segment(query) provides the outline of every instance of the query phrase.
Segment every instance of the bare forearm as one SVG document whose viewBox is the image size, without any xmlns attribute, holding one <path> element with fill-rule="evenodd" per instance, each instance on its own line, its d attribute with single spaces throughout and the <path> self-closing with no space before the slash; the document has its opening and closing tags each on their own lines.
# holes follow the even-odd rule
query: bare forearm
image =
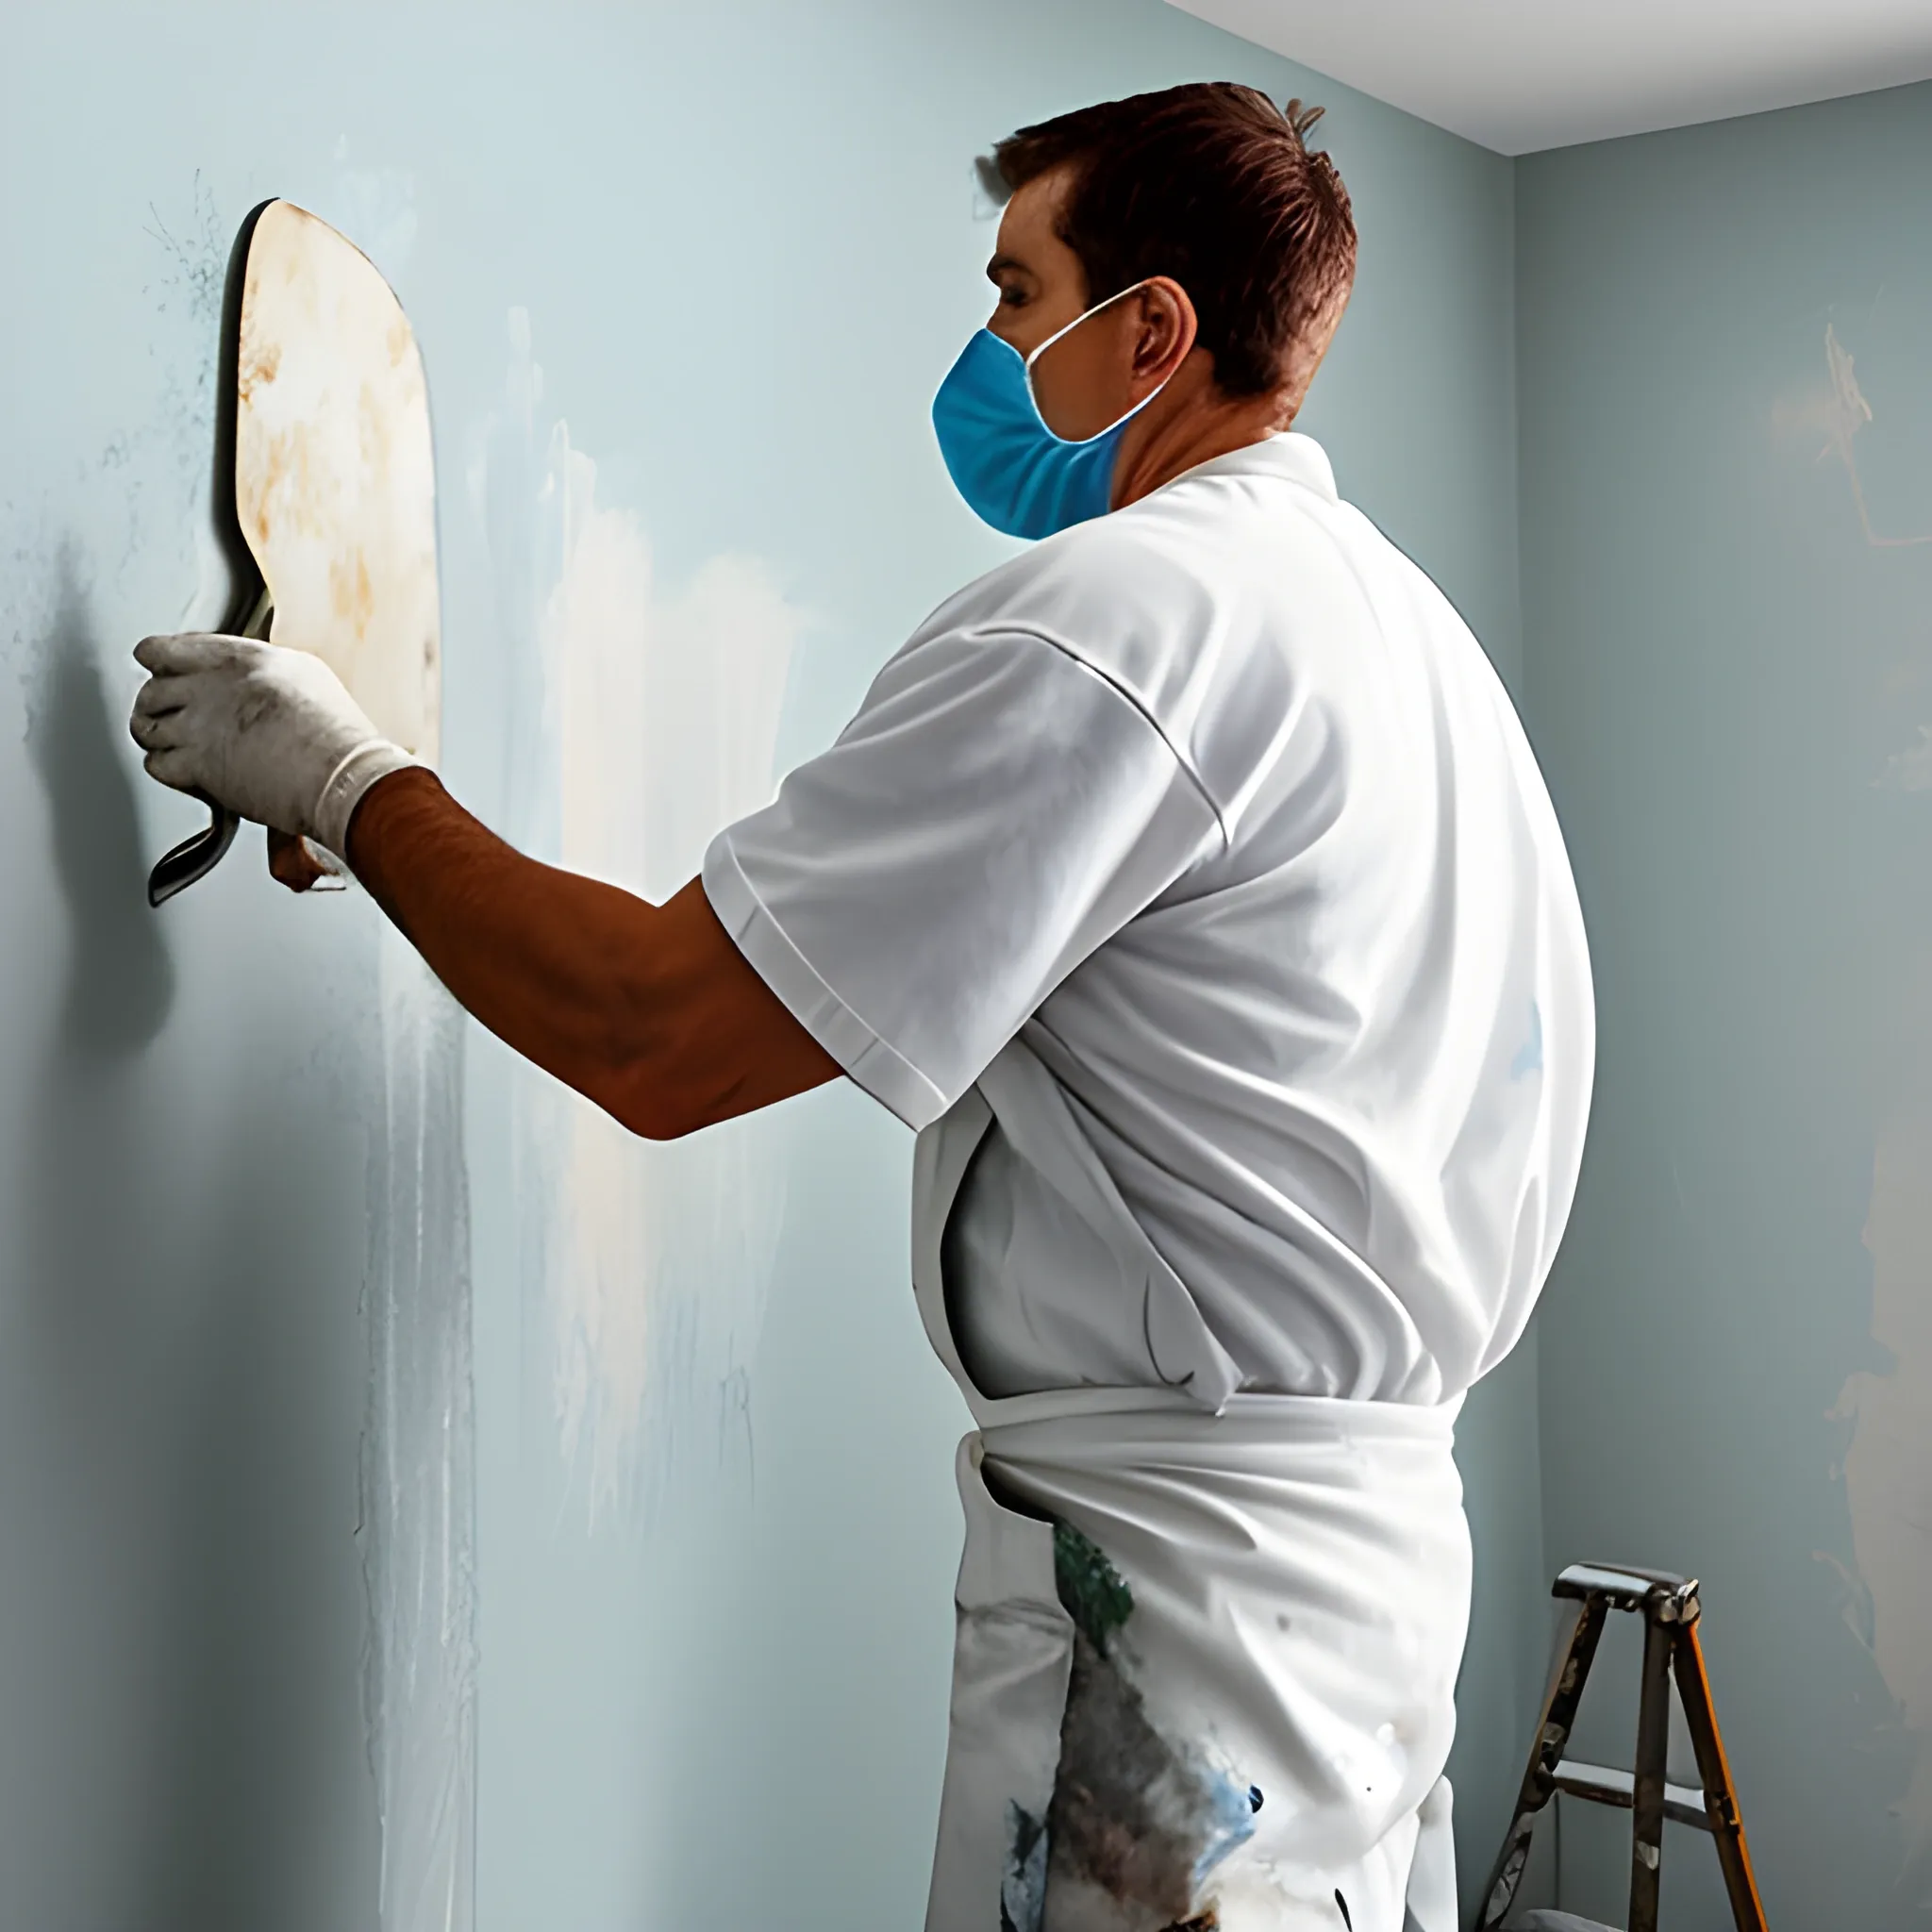
<svg viewBox="0 0 1932 1932">
<path fill-rule="evenodd" d="M 350 827 L 348 858 L 358 876 L 461 1004 L 506 1042 L 647 1136 L 668 1138 L 771 1102 L 832 1077 L 840 1069 L 779 1006 L 718 927 L 696 880 L 661 908 L 600 882 L 538 863 L 514 851 L 457 804 L 429 772 L 411 769 L 384 779 L 366 794 Z"/>
<path fill-rule="evenodd" d="M 660 909 L 614 888 L 542 865 L 515 851 L 463 809 L 426 770 L 396 774 L 370 791 L 352 822 L 348 856 L 353 871 L 459 1002 L 507 1044 L 608 1106 L 600 1088 L 648 1049 L 649 991 L 626 1002 L 621 977 L 651 958 Z M 619 1039 L 625 1007 L 639 1007 L 631 1038 Z"/>
</svg>

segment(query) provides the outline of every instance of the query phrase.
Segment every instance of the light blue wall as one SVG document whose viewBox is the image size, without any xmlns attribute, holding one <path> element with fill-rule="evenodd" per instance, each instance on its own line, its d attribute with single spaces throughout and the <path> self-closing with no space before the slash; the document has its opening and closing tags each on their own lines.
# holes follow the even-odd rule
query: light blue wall
<svg viewBox="0 0 1932 1932">
<path fill-rule="evenodd" d="M 408 308 L 430 372 L 441 485 L 450 781 L 487 818 L 506 808 L 504 709 L 516 696 L 500 564 L 468 478 L 504 407 L 509 310 L 526 309 L 549 408 L 598 458 L 600 494 L 637 514 L 671 582 L 726 547 L 762 558 L 812 621 L 794 667 L 779 751 L 790 761 L 829 740 L 885 656 L 933 603 L 1005 553 L 950 494 L 924 423 L 931 389 L 988 304 L 968 160 L 1012 125 L 1084 101 L 1189 77 L 1231 76 L 1319 100 L 1364 234 L 1358 293 L 1303 424 L 1328 444 L 1342 485 L 1445 585 L 1514 683 L 1522 665 L 1515 547 L 1512 171 L 1507 163 L 1146 0 L 867 5 L 258 7 L 204 0 L 168 12 L 84 3 L 21 13 L 0 79 L 0 357 L 7 742 L 0 763 L 0 1924 L 228 1931 L 369 1924 L 377 1837 L 360 1736 L 355 1507 L 375 954 L 367 907 L 287 902 L 245 850 L 158 921 L 139 902 L 141 865 L 193 816 L 146 787 L 121 734 L 135 636 L 180 622 L 195 592 L 215 289 L 234 224 L 266 193 L 308 205 L 367 244 Z M 674 1925 L 891 1928 L 918 1923 L 938 1790 L 958 1530 L 949 1453 L 964 1416 L 919 1334 L 906 1280 L 907 1136 L 854 1091 L 825 1091 L 780 1112 L 789 1207 L 750 1397 L 755 1465 L 692 1454 L 633 1512 L 591 1528 L 569 1498 L 548 1393 L 531 1370 L 541 1309 L 518 1240 L 505 1056 L 478 1038 L 469 1066 L 480 1463 L 481 1925 L 491 1932 Z M 1542 1668 L 1533 1344 L 1472 1399 L 1462 1435 L 1480 1562 L 1458 1778 L 1474 1862 L 1492 1845 Z"/>
<path fill-rule="evenodd" d="M 1917 1684 L 1931 1610 L 1924 1562 L 1928 1391 L 1924 1314 L 1932 1270 L 1924 1203 L 1932 1200 L 1932 801 L 1908 756 L 1932 716 L 1932 547 L 1868 543 L 1833 437 L 1826 327 L 1851 355 L 1872 415 L 1852 442 L 1876 535 L 1932 534 L 1932 89 L 1920 88 L 1526 159 L 1518 174 L 1524 655 L 1529 721 L 1570 840 L 1593 943 L 1602 1028 L 1597 1097 L 1579 1205 L 1540 1320 L 1545 1543 L 1552 1564 L 1595 1556 L 1685 1569 L 1704 1578 L 1711 1673 L 1774 1926 L 1901 1928 L 1927 1923 L 1926 1870 L 1902 1879 L 1909 1841 L 1926 1824 L 1924 1789 L 1907 1795 L 1928 1713 Z M 1566 1823 L 1567 1904 L 1611 1909 L 1628 1856 L 1576 1813 Z M 1707 1848 L 1693 1840 L 1666 1849 L 1666 1914 L 1682 1928 L 1723 1925 Z M 1627 1754 L 1635 1720 L 1628 1675 L 1593 1714 L 1597 1748 Z M 1890 1303 L 1874 1341 L 1874 1259 Z"/>
</svg>

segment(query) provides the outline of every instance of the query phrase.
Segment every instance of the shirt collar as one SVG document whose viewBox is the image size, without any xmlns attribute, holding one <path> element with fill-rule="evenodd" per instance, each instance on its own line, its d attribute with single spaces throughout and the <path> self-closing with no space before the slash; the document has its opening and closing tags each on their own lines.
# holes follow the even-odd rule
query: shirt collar
<svg viewBox="0 0 1932 1932">
<path fill-rule="evenodd" d="M 1333 503 L 1340 499 L 1331 465 L 1322 446 L 1307 434 L 1285 430 L 1192 467 L 1173 482 L 1208 475 L 1280 476 L 1309 488 Z"/>
</svg>

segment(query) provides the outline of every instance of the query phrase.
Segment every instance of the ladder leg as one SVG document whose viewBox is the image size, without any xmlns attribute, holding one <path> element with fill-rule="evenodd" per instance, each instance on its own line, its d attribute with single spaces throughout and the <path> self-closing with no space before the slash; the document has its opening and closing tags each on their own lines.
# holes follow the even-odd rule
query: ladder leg
<svg viewBox="0 0 1932 1932">
<path fill-rule="evenodd" d="M 1665 1624 L 1652 1611 L 1646 1615 L 1638 1733 L 1634 1765 L 1632 1860 L 1628 1932 L 1657 1932 L 1659 1896 L 1671 1687 L 1671 1656 L 1678 1625 Z"/>
<path fill-rule="evenodd" d="M 1502 1925 L 1514 1900 L 1527 1860 L 1535 1822 L 1554 1791 L 1553 1774 L 1567 1742 L 1605 1623 L 1606 1607 L 1602 1597 L 1584 1598 L 1557 1658 L 1544 1700 L 1531 1756 L 1524 1775 L 1511 1824 L 1491 1875 L 1476 1932 L 1491 1932 Z"/>
<path fill-rule="evenodd" d="M 1697 1626 L 1694 1622 L 1680 1628 L 1674 1649 L 1674 1663 L 1679 1697 L 1695 1753 L 1711 1830 L 1738 1932 L 1766 1932 L 1765 1920 L 1733 1790 L 1727 1759 L 1717 1725 Z"/>
</svg>

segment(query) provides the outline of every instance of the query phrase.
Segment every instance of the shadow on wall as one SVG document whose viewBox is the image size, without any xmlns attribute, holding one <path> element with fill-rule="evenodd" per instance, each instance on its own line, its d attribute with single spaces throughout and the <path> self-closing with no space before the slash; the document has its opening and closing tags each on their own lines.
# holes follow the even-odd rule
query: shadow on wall
<svg viewBox="0 0 1932 1932">
<path fill-rule="evenodd" d="M 26 740 L 29 755 L 47 800 L 53 832 L 53 860 L 70 918 L 70 947 L 61 1030 L 66 1045 L 91 1056 L 120 1056 L 139 1051 L 160 1030 L 174 1004 L 176 978 L 161 928 L 144 901 L 145 864 L 131 778 L 119 749 L 125 724 L 104 687 L 74 551 L 68 546 L 58 558 L 56 601 L 29 708 Z"/>
<path fill-rule="evenodd" d="M 366 1816 L 358 1688 L 358 1605 L 352 1559 L 356 1410 L 333 1391 L 356 1388 L 355 1285 L 362 1270 L 361 1143 L 325 1105 L 290 1108 L 282 1097 L 311 1046 L 300 1024 L 237 1057 L 262 1077 L 229 1087 L 220 1067 L 160 1037 L 181 991 L 164 922 L 146 906 L 136 766 L 89 614 L 80 555 L 60 554 L 51 614 L 28 679 L 25 746 L 48 805 L 53 872 L 69 923 L 65 982 L 22 1114 L 28 1135 L 7 1186 L 8 1279 L 0 1285 L 0 1538 L 8 1552 L 0 1598 L 0 1924 L 145 1926 L 163 1932 L 334 1928 L 374 1907 L 373 1816 Z M 242 1046 L 264 1025 L 258 1002 L 217 1021 Z M 217 1086 L 211 1128 L 188 1132 L 191 1075 L 203 1104 Z M 307 988 L 285 989 L 299 1016 Z"/>
</svg>

